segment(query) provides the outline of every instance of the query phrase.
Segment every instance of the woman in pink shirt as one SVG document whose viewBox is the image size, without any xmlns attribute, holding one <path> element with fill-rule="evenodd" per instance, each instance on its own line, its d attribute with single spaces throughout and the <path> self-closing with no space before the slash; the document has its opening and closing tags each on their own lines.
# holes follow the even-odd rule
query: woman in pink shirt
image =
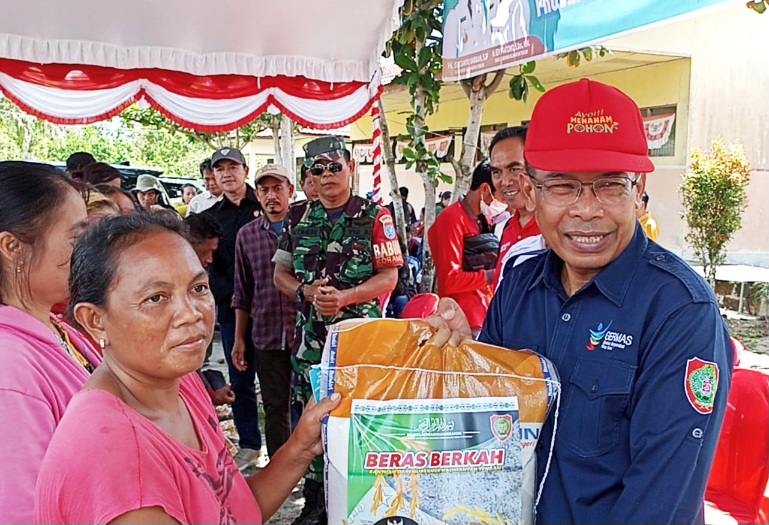
<svg viewBox="0 0 769 525">
<path fill-rule="evenodd" d="M 0 164 L 0 523 L 30 523 L 33 518 L 35 485 L 42 460 L 55 428 L 72 396 L 80 390 L 99 361 L 98 355 L 85 340 L 50 312 L 53 305 L 68 298 L 67 282 L 72 245 L 81 232 L 86 219 L 86 208 L 83 198 L 63 173 L 48 165 L 13 161 Z"/>
<path fill-rule="evenodd" d="M 306 410 L 289 441 L 273 456 L 267 468 L 245 479 L 229 454 L 210 400 L 195 371 L 201 366 L 214 329 L 214 300 L 208 286 L 208 276 L 181 230 L 183 224 L 162 214 L 135 214 L 106 219 L 87 231 L 77 243 L 72 258 L 70 316 L 104 348 L 103 362 L 79 394 L 75 395 L 52 440 L 42 466 L 37 488 L 35 520 L 42 523 L 263 523 L 281 506 L 314 457 L 322 452 L 319 423 L 340 402 L 335 395 Z"/>
</svg>

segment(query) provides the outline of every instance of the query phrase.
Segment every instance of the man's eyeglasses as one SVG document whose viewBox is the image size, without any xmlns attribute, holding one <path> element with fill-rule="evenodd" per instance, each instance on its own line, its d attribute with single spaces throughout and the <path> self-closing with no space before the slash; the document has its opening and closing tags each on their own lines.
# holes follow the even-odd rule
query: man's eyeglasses
<svg viewBox="0 0 769 525">
<path fill-rule="evenodd" d="M 344 168 L 343 164 L 339 162 L 331 162 L 325 165 L 321 164 L 315 164 L 310 167 L 309 171 L 312 175 L 317 177 L 322 176 L 327 169 L 330 173 L 335 174 L 341 172 Z"/>
<path fill-rule="evenodd" d="M 605 205 L 619 205 L 627 202 L 633 187 L 637 185 L 639 181 L 624 177 L 602 177 L 590 182 L 581 182 L 575 179 L 567 178 L 550 179 L 540 183 L 532 176 L 530 176 L 535 187 L 542 192 L 544 202 L 556 206 L 569 206 L 577 202 L 582 194 L 584 186 L 591 186 L 594 194 L 599 202 Z"/>
</svg>

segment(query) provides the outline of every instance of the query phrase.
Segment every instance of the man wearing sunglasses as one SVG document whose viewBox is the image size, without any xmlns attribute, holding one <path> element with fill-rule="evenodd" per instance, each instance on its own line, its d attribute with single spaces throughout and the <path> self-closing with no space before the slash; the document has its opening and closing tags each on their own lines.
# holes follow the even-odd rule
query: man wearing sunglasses
<svg viewBox="0 0 769 525">
<path fill-rule="evenodd" d="M 703 496 L 718 441 L 731 382 L 733 355 L 728 332 L 712 290 L 682 259 L 648 240 L 634 213 L 642 204 L 646 173 L 653 171 L 640 110 L 628 96 L 613 87 L 586 79 L 549 90 L 534 108 L 524 152 L 534 200 L 536 219 L 549 248 L 506 272 L 490 307 L 479 341 L 510 348 L 530 348 L 553 360 L 561 379 L 560 411 L 550 415 L 539 436 L 537 448 L 538 475 L 540 482 L 549 466 L 537 512 L 538 523 L 703 523 Z M 432 322 L 448 324 L 454 339 L 469 331 L 454 305 L 444 300 Z M 557 419 L 552 457 L 549 448 Z"/>
<path fill-rule="evenodd" d="M 382 317 L 382 306 L 379 297 L 391 292 L 397 284 L 398 268 L 404 264 L 393 220 L 389 212 L 371 201 L 352 195 L 350 185 L 354 165 L 341 137 L 331 136 L 316 139 L 304 145 L 305 162 L 319 196 L 318 201 L 306 201 L 291 207 L 284 223 L 284 229 L 274 258 L 275 266 L 274 283 L 282 293 L 297 299 L 297 333 L 293 363 L 297 379 L 296 395 L 306 403 L 312 395 L 308 375 L 311 365 L 319 363 L 326 338 L 328 325 L 344 319 L 372 317 Z M 320 456 L 311 465 L 305 477 L 305 506 L 295 525 L 326 524 L 326 515 L 322 484 L 323 462 Z"/>
</svg>

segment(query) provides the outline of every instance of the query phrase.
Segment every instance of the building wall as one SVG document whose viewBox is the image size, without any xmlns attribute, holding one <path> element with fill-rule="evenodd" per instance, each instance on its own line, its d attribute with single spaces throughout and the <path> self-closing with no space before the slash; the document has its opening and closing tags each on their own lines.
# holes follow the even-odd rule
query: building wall
<svg viewBox="0 0 769 525">
<path fill-rule="evenodd" d="M 692 148 L 707 148 L 713 139 L 721 135 L 726 141 L 737 140 L 743 144 L 753 167 L 749 189 L 749 206 L 743 217 L 743 227 L 728 246 L 727 262 L 753 264 L 769 267 L 769 92 L 769 63 L 765 59 L 769 38 L 766 15 L 758 15 L 741 3 L 608 42 L 609 49 L 656 53 L 681 56 L 675 60 L 590 77 L 612 85 L 626 92 L 642 107 L 677 104 L 675 156 L 653 158 L 657 170 L 648 175 L 647 190 L 651 197 L 650 209 L 660 225 L 662 245 L 687 258 L 691 258 L 691 249 L 685 242 L 686 230 L 678 187 Z M 534 92 L 526 104 L 508 98 L 504 81 L 502 89 L 490 97 L 485 106 L 482 123 L 516 125 L 529 118 L 540 93 Z M 464 94 L 455 85 L 444 88 L 438 112 L 427 121 L 432 131 L 463 128 L 467 123 L 469 107 Z M 418 176 L 397 164 L 399 183 L 411 189 L 410 202 L 418 211 L 424 203 L 423 185 Z M 372 134 L 370 119 L 363 118 L 351 126 L 352 139 L 364 139 Z M 404 132 L 405 115 L 392 112 L 387 114 L 392 136 Z M 371 166 L 361 166 L 359 176 L 362 195 L 372 187 Z M 388 95 L 384 102 L 400 109 L 407 93 Z M 389 184 L 383 170 L 383 192 L 387 196 Z M 450 186 L 441 183 L 437 191 L 451 190 Z M 444 170 L 453 175 L 452 167 L 446 163 Z M 546 85 L 548 89 L 557 86 L 557 82 Z"/>
</svg>

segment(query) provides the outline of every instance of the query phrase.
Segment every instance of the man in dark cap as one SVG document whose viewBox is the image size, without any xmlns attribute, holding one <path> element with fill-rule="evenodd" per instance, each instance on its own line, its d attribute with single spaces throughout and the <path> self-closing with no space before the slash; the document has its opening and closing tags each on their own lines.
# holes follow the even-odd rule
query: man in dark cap
<svg viewBox="0 0 769 525">
<path fill-rule="evenodd" d="M 259 215 L 261 208 L 253 188 L 246 183 L 249 168 L 241 151 L 235 148 L 221 148 L 212 155 L 211 164 L 218 186 L 224 191 L 221 200 L 204 213 L 211 213 L 221 225 L 223 231 L 209 271 L 211 289 L 217 305 L 217 316 L 221 331 L 222 345 L 227 362 L 232 390 L 235 395 L 235 401 L 232 405 L 235 425 L 239 435 L 239 451 L 235 459 L 241 471 L 255 464 L 259 457 L 262 444 L 255 387 L 256 371 L 253 342 L 247 337 L 244 354 L 247 365 L 244 371 L 239 370 L 233 362 L 231 354 L 235 339 L 236 317 L 231 305 L 234 289 L 236 238 L 241 228 L 252 221 Z M 247 334 L 252 330 L 249 324 Z"/>
<path fill-rule="evenodd" d="M 399 267 L 404 264 L 392 216 L 387 210 L 368 200 L 352 195 L 350 185 L 354 165 L 341 137 L 331 136 L 316 139 L 304 145 L 305 161 L 319 195 L 318 201 L 306 201 L 291 208 L 286 218 L 282 235 L 273 260 L 276 264 L 274 281 L 281 292 L 295 299 L 297 304 L 297 333 L 293 363 L 297 379 L 296 395 L 306 402 L 310 399 L 311 391 L 308 375 L 311 366 L 319 363 L 327 334 L 327 327 L 338 321 L 351 318 L 382 317 L 382 296 L 389 294 L 397 284 Z M 327 522 L 323 492 L 323 457 L 317 457 L 305 476 L 305 507 L 294 525 L 321 525 Z"/>
</svg>

